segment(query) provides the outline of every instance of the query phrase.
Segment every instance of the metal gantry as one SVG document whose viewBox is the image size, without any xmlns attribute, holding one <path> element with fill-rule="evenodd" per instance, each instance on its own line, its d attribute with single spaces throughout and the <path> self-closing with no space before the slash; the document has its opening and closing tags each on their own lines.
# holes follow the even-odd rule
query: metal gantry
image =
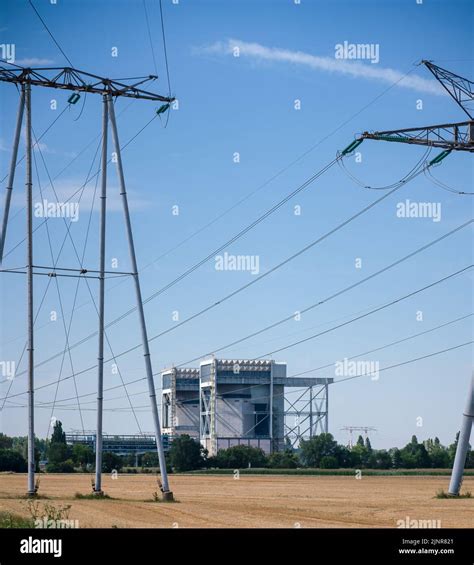
<svg viewBox="0 0 474 565">
<path fill-rule="evenodd" d="M 297 448 L 302 440 L 313 437 L 319 433 L 328 433 L 329 429 L 329 384 L 333 382 L 328 380 L 325 384 L 312 385 L 305 388 L 296 400 L 290 401 L 287 397 L 286 401 L 288 405 L 285 409 L 284 415 L 285 439 L 290 443 L 291 447 Z"/>
<path fill-rule="evenodd" d="M 80 92 L 101 95 L 103 101 L 102 124 L 101 191 L 100 202 L 99 253 L 99 300 L 97 430 L 95 493 L 102 494 L 102 436 L 104 344 L 106 208 L 107 188 L 107 156 L 108 128 L 110 124 L 114 148 L 131 265 L 135 291 L 136 304 L 139 317 L 148 387 L 162 481 L 163 499 L 172 501 L 173 495 L 169 488 L 150 354 L 135 251 L 120 145 L 113 101 L 120 97 L 158 101 L 164 103 L 157 112 L 162 113 L 174 99 L 143 90 L 137 87 L 158 77 L 151 75 L 132 84 L 103 77 L 68 67 L 58 68 L 26 68 L 10 65 L 14 68 L 0 67 L 0 81 L 20 85 L 21 91 L 5 198 L 5 203 L 0 238 L 0 264 L 2 263 L 8 224 L 9 213 L 16 169 L 20 134 L 25 112 L 26 148 L 26 225 L 27 258 L 26 273 L 27 277 L 28 383 L 28 495 L 35 496 L 37 488 L 35 482 L 34 429 L 34 375 L 33 274 L 33 236 L 32 167 L 32 132 L 31 87 L 35 86 L 73 91 L 76 96 Z M 83 276 L 87 269 L 82 269 L 78 276 Z M 55 266 L 50 266 L 51 271 L 55 275 Z"/>
<path fill-rule="evenodd" d="M 348 447 L 352 448 L 354 444 L 353 441 L 353 432 L 356 431 L 360 431 L 364 432 L 364 436 L 367 440 L 368 436 L 368 432 L 371 431 L 376 431 L 378 430 L 374 427 L 368 426 L 344 426 L 341 430 L 347 431 L 349 434 Z"/>
</svg>

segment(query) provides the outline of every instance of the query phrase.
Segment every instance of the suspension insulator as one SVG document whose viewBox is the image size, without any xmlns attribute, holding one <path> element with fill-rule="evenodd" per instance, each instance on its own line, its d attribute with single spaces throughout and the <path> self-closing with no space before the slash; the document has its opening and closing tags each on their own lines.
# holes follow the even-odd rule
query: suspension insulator
<svg viewBox="0 0 474 565">
<path fill-rule="evenodd" d="M 431 166 L 439 163 L 451 153 L 451 150 L 445 150 L 439 154 L 433 159 L 429 162 L 429 166 Z"/>
<path fill-rule="evenodd" d="M 363 138 L 359 139 L 357 139 L 355 140 L 342 151 L 341 154 L 344 156 L 353 151 L 363 142 Z"/>
<path fill-rule="evenodd" d="M 75 104 L 79 101 L 80 97 L 81 96 L 77 93 L 74 93 L 69 97 L 68 102 L 70 104 Z"/>
<path fill-rule="evenodd" d="M 165 104 L 164 104 L 157 109 L 156 111 L 157 115 L 159 115 L 165 112 L 169 109 L 170 105 L 169 103 Z"/>
</svg>

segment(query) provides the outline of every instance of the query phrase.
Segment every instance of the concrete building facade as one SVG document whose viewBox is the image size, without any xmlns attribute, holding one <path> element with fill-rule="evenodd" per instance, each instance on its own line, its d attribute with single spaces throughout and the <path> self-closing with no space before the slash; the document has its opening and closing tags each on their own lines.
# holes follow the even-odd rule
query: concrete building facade
<svg viewBox="0 0 474 565">
<path fill-rule="evenodd" d="M 234 359 L 217 359 L 212 357 L 201 362 L 199 368 L 173 368 L 162 373 L 162 418 L 163 432 L 171 437 L 185 433 L 200 441 L 212 456 L 219 450 L 236 445 L 247 445 L 261 448 L 267 453 L 283 450 L 291 436 L 293 445 L 306 433 L 310 436 L 317 432 L 319 426 L 322 431 L 327 431 L 328 405 L 328 387 L 332 379 L 308 377 L 287 377 L 287 364 L 270 360 Z M 302 410 L 290 402 L 290 407 L 285 407 L 285 392 L 288 387 L 306 388 L 311 399 Z M 317 395 L 313 395 L 313 387 L 325 393 L 324 407 L 314 408 Z M 298 417 L 298 427 L 286 424 L 286 418 L 294 417 L 296 413 Z M 302 425 L 305 432 L 300 432 Z"/>
</svg>

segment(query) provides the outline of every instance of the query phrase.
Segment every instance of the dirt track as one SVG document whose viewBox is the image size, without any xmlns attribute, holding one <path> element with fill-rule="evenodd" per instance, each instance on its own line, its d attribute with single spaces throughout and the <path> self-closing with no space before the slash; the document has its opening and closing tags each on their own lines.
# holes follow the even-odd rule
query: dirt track
<svg viewBox="0 0 474 565">
<path fill-rule="evenodd" d="M 427 476 L 408 477 L 368 476 L 358 480 L 352 477 L 282 476 L 242 476 L 237 481 L 231 476 L 202 476 L 170 475 L 171 486 L 179 502 L 174 504 L 147 502 L 157 489 L 153 475 L 120 475 L 116 480 L 104 475 L 103 488 L 114 499 L 108 500 L 74 500 L 75 492 L 90 493 L 90 476 L 77 474 L 73 475 L 41 475 L 40 493 L 51 498 L 40 502 L 49 502 L 57 506 L 68 504 L 72 506 L 68 518 L 79 521 L 80 527 L 215 527 L 397 527 L 397 519 L 441 520 L 441 527 L 474 527 L 474 498 L 454 500 L 434 498 L 438 489 L 446 490 L 449 478 Z M 0 511 L 8 511 L 27 516 L 26 501 L 16 498 L 25 494 L 27 476 L 0 474 Z M 463 490 L 474 491 L 474 477 L 469 477 L 464 480 Z"/>
</svg>

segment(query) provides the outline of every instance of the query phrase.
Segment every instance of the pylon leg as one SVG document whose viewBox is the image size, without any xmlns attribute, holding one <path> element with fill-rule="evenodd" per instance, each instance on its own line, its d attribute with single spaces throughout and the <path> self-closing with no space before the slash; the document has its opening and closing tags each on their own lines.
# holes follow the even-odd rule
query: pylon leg
<svg viewBox="0 0 474 565">
<path fill-rule="evenodd" d="M 164 500 L 172 500 L 172 494 L 169 488 L 164 451 L 163 447 L 160 422 L 158 412 L 148 339 L 145 319 L 135 251 L 128 202 L 122 164 L 120 145 L 118 135 L 113 101 L 108 97 L 108 105 L 112 136 L 117 159 L 117 170 L 120 188 L 120 192 L 124 214 L 129 249 L 129 253 L 133 275 L 135 290 L 137 307 L 142 337 L 142 341 L 150 400 L 153 417 L 158 455 L 162 481 L 162 487 Z"/>
</svg>

